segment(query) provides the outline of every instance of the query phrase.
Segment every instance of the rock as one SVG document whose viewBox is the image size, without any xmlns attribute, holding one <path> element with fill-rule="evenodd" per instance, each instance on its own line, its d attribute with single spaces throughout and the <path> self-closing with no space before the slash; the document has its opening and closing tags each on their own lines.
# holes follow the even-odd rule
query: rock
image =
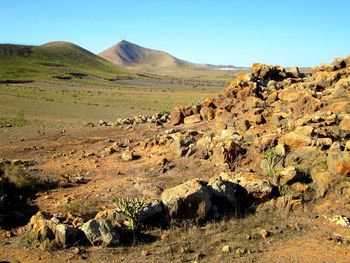
<svg viewBox="0 0 350 263">
<path fill-rule="evenodd" d="M 265 238 L 269 237 L 270 233 L 265 229 L 261 229 L 259 232 L 260 236 L 265 239 Z"/>
<path fill-rule="evenodd" d="M 230 253 L 231 251 L 231 249 L 229 245 L 226 245 L 222 247 L 222 252 L 226 253 Z"/>
<path fill-rule="evenodd" d="M 341 121 L 339 125 L 339 128 L 345 131 L 350 131 L 350 115 L 345 115 L 345 116 Z"/>
<path fill-rule="evenodd" d="M 163 213 L 163 206 L 161 202 L 157 200 L 151 203 L 148 203 L 146 207 L 142 210 L 139 216 L 140 223 L 141 222 L 152 222 L 156 221 L 156 218 L 161 217 Z"/>
<path fill-rule="evenodd" d="M 55 238 L 56 224 L 50 220 L 50 215 L 44 212 L 38 212 L 36 215 L 32 216 L 28 225 L 29 228 L 39 242 L 43 242 L 46 240 L 52 240 Z"/>
<path fill-rule="evenodd" d="M 345 147 L 345 149 L 349 151 L 350 149 L 350 140 L 347 140 Z"/>
<path fill-rule="evenodd" d="M 208 187 L 210 190 L 212 194 L 213 199 L 217 199 L 219 202 L 221 201 L 232 206 L 237 206 L 236 191 L 236 187 L 237 185 L 229 181 L 225 181 L 220 177 L 215 177 L 217 178 L 212 178 L 208 183 Z"/>
<path fill-rule="evenodd" d="M 243 248 L 239 247 L 237 249 L 236 247 L 235 253 L 238 255 L 242 255 L 247 251 Z"/>
<path fill-rule="evenodd" d="M 281 176 L 279 180 L 279 185 L 282 186 L 286 185 L 290 185 L 300 180 L 304 179 L 305 176 L 306 175 L 302 173 L 297 171 L 295 167 L 291 166 L 288 167 L 283 169 L 284 170 L 279 171 L 280 176 Z"/>
<path fill-rule="evenodd" d="M 317 141 L 318 145 L 322 146 L 322 149 L 327 149 L 333 144 L 333 140 L 330 138 L 318 138 Z"/>
<path fill-rule="evenodd" d="M 131 151 L 127 152 L 124 152 L 121 157 L 123 161 L 131 161 L 135 159 L 135 156 L 133 152 Z"/>
<path fill-rule="evenodd" d="M 350 227 L 350 219 L 344 216 L 340 215 L 336 215 L 331 218 L 330 217 L 330 221 L 334 222 L 336 224 L 346 227 Z"/>
<path fill-rule="evenodd" d="M 291 77 L 295 78 L 299 78 L 303 75 L 300 72 L 299 68 L 297 67 L 293 67 L 291 68 L 287 71 L 287 75 L 289 75 Z"/>
<path fill-rule="evenodd" d="M 82 226 L 82 230 L 85 234 L 90 243 L 95 246 L 103 245 L 104 246 L 114 246 L 119 244 L 120 242 L 120 238 L 118 232 L 114 229 L 113 228 L 111 223 L 107 220 L 98 220 L 92 219 L 87 222 Z"/>
<path fill-rule="evenodd" d="M 200 115 L 192 115 L 184 118 L 184 123 L 187 124 L 191 124 L 198 123 L 202 121 L 202 119 Z"/>
<path fill-rule="evenodd" d="M 296 127 L 295 131 L 289 133 L 282 137 L 279 141 L 279 143 L 284 143 L 294 148 L 302 147 L 311 145 L 312 143 L 312 136 L 314 129 L 313 127 L 309 126 L 304 126 L 300 127 Z"/>
<path fill-rule="evenodd" d="M 330 153 L 327 158 L 328 170 L 329 172 L 348 177 L 350 176 L 350 154 L 347 152 L 340 152 L 338 153 Z"/>
<path fill-rule="evenodd" d="M 94 219 L 98 221 L 101 220 L 108 220 L 114 228 L 115 227 L 121 227 L 126 219 L 127 219 L 126 216 L 121 213 L 116 209 L 106 209 L 108 210 L 101 211 L 97 213 Z"/>
<path fill-rule="evenodd" d="M 212 216 L 215 218 L 219 218 L 223 215 L 233 215 L 238 216 L 242 214 L 247 205 L 247 194 L 245 190 L 239 185 L 229 181 L 223 179 L 219 176 L 220 177 L 215 177 L 211 179 L 208 183 L 208 187 L 211 192 L 212 196 Z"/>
<path fill-rule="evenodd" d="M 209 107 L 202 107 L 200 111 L 200 114 L 204 120 L 209 121 L 215 118 L 215 110 Z"/>
<path fill-rule="evenodd" d="M 180 110 L 176 109 L 171 113 L 171 125 L 178 125 L 183 123 L 184 117 L 183 113 Z"/>
<path fill-rule="evenodd" d="M 284 102 L 295 102 L 301 98 L 302 97 L 304 97 L 308 95 L 308 92 L 304 90 L 295 90 L 285 89 L 281 91 L 279 91 L 278 96 L 279 99 Z"/>
<path fill-rule="evenodd" d="M 205 183 L 197 179 L 193 179 L 170 189 L 166 189 L 161 195 L 161 200 L 163 203 L 167 213 L 170 220 L 176 220 L 189 219 L 193 220 L 198 223 L 204 221 L 207 217 L 212 204 L 211 201 L 211 194 L 210 190 L 206 187 Z"/>
<path fill-rule="evenodd" d="M 226 180 L 234 183 L 239 185 L 245 189 L 248 193 L 250 195 L 255 198 L 263 200 L 268 200 L 273 190 L 273 187 L 267 179 L 256 174 L 252 173 L 240 173 L 236 174 L 232 172 L 228 172 L 228 173 L 223 172 L 221 173 L 220 174 L 220 178 L 221 176 L 223 180 Z"/>
<path fill-rule="evenodd" d="M 193 137 L 194 136 L 183 136 L 173 135 L 173 142 L 171 146 L 173 151 L 176 155 L 176 156 L 181 157 L 185 156 L 188 152 L 189 150 L 189 146 L 193 144 L 195 141 Z"/>
<path fill-rule="evenodd" d="M 341 58 L 335 58 L 333 62 L 332 63 L 332 64 L 337 70 L 345 68 L 347 66 L 346 61 L 345 59 Z"/>
<path fill-rule="evenodd" d="M 81 230 L 74 228 L 64 224 L 58 224 L 56 227 L 56 232 L 55 237 L 56 241 L 60 243 L 64 246 L 72 246 L 77 244 L 83 240 L 84 235 Z"/>
<path fill-rule="evenodd" d="M 263 101 L 260 99 L 256 97 L 248 97 L 243 106 L 244 110 L 250 110 L 255 108 L 259 108 L 263 107 Z"/>
<path fill-rule="evenodd" d="M 191 107 L 193 114 L 200 114 L 200 111 L 202 107 L 202 105 L 198 104 L 199 105 L 194 105 Z"/>
</svg>

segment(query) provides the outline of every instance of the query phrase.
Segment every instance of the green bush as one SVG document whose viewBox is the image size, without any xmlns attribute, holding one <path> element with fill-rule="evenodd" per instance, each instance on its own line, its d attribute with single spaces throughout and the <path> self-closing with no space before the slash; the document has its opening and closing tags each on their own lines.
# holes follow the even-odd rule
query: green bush
<svg viewBox="0 0 350 263">
<path fill-rule="evenodd" d="M 21 111 L 19 111 L 16 116 L 15 121 L 16 124 L 21 126 L 26 124 L 27 122 L 25 115 L 23 110 Z"/>
<path fill-rule="evenodd" d="M 273 177 L 277 176 L 276 169 L 276 165 L 281 161 L 283 157 L 278 153 L 277 152 L 275 148 L 270 148 L 265 151 L 263 159 L 266 160 L 267 166 L 267 174 L 272 177 Z"/>
</svg>

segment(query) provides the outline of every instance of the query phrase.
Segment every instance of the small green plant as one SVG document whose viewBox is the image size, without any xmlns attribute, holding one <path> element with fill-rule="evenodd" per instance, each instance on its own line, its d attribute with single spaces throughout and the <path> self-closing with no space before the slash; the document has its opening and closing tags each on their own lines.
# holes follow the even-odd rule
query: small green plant
<svg viewBox="0 0 350 263">
<path fill-rule="evenodd" d="M 21 126 L 26 124 L 27 122 L 25 115 L 23 110 L 22 110 L 18 112 L 16 116 L 15 121 L 17 125 L 21 125 Z"/>
<path fill-rule="evenodd" d="M 267 174 L 272 177 L 276 177 L 277 176 L 276 169 L 276 165 L 282 160 L 283 156 L 278 153 L 277 152 L 275 148 L 270 148 L 265 151 L 264 158 L 262 158 L 266 161 L 267 167 Z"/>
<path fill-rule="evenodd" d="M 136 237 L 136 231 L 139 227 L 139 217 L 141 213 L 146 206 L 147 204 L 141 200 L 137 199 L 138 198 L 133 199 L 125 198 L 127 199 L 122 198 L 118 198 L 116 202 L 116 205 L 122 214 L 123 214 L 127 217 L 129 229 L 133 231 L 133 240 L 135 243 Z"/>
<path fill-rule="evenodd" d="M 321 168 L 326 171 L 328 170 L 328 163 L 327 158 L 324 158 L 320 163 Z"/>
</svg>

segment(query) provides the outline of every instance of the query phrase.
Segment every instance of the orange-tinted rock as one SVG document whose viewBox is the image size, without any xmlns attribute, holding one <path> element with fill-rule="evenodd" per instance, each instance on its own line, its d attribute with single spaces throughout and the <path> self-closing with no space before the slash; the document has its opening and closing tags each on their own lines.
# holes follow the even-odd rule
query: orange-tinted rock
<svg viewBox="0 0 350 263">
<path fill-rule="evenodd" d="M 191 124 L 198 123 L 202 121 L 202 119 L 200 115 L 192 115 L 184 118 L 184 123 L 187 124 Z"/>
<path fill-rule="evenodd" d="M 339 152 L 341 153 L 337 153 L 329 154 L 327 158 L 328 170 L 329 172 L 338 174 L 344 176 L 350 176 L 350 154 L 347 152 Z"/>
<path fill-rule="evenodd" d="M 348 115 L 346 115 L 341 121 L 339 125 L 340 129 L 347 131 L 350 131 L 350 116 Z"/>
<path fill-rule="evenodd" d="M 174 125 L 178 125 L 183 123 L 184 117 L 183 113 L 180 111 L 176 109 L 171 113 L 171 124 Z"/>
<path fill-rule="evenodd" d="M 215 118 L 215 110 L 209 107 L 203 106 L 201 110 L 200 109 L 200 113 L 203 119 L 207 121 L 209 121 Z"/>
</svg>

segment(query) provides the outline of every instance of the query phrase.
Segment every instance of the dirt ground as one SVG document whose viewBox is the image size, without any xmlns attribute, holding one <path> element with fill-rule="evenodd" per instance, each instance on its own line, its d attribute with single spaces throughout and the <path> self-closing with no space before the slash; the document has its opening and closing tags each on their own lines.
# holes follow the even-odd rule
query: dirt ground
<svg viewBox="0 0 350 263">
<path fill-rule="evenodd" d="M 179 228 L 173 225 L 169 229 L 149 228 L 143 230 L 145 237 L 135 246 L 111 248 L 91 247 L 81 248 L 78 253 L 73 249 L 45 251 L 29 246 L 25 246 L 19 235 L 21 229 L 10 231 L 0 230 L 0 262 L 158 262 L 349 262 L 350 254 L 350 229 L 330 222 L 327 218 L 334 214 L 340 214 L 350 203 L 337 203 L 337 195 L 329 195 L 324 199 L 305 206 L 287 215 L 282 215 L 276 211 L 261 211 L 240 219 L 229 219 L 198 226 L 190 226 Z M 98 208 L 113 207 L 113 200 L 118 197 L 135 196 L 150 200 L 158 197 L 163 190 L 196 177 L 207 179 L 219 172 L 210 161 L 180 158 L 176 158 L 162 148 L 154 147 L 150 149 L 144 147 L 143 142 L 154 135 L 165 131 L 168 127 L 160 127 L 144 124 L 130 128 L 112 127 L 80 127 L 52 130 L 44 134 L 28 132 L 23 128 L 21 137 L 0 137 L 0 157 L 6 159 L 35 160 L 36 165 L 29 167 L 44 176 L 62 177 L 67 181 L 65 185 L 38 193 L 32 201 L 38 210 L 59 213 L 64 211 L 68 201 L 82 202 L 92 198 L 99 199 Z M 137 156 L 137 160 L 126 162 L 121 159 L 122 151 L 111 154 L 105 154 L 105 149 L 117 142 L 128 142 Z M 164 157 L 172 161 L 174 167 L 164 173 L 159 164 Z M 206 123 L 191 126 L 183 125 L 187 129 L 206 129 Z M 264 238 L 259 235 L 260 229 L 268 229 L 269 236 Z M 230 245 L 231 249 L 229 253 L 221 252 L 224 245 Z M 76 182 L 75 178 L 80 178 L 80 182 Z"/>
</svg>

